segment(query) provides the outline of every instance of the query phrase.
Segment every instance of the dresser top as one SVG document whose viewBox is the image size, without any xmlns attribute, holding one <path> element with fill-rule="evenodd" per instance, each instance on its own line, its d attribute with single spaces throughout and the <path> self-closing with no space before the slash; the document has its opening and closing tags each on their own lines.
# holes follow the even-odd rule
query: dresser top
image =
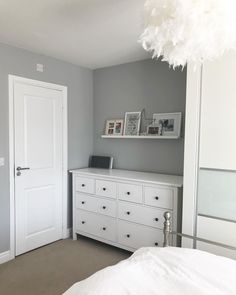
<svg viewBox="0 0 236 295">
<path fill-rule="evenodd" d="M 149 172 L 130 171 L 126 170 L 116 169 L 108 169 L 88 168 L 84 168 L 80 169 L 70 170 L 71 173 L 78 174 L 86 176 L 98 176 L 103 177 L 123 180 L 138 181 L 143 182 L 160 185 L 164 185 L 176 187 L 182 187 L 183 185 L 183 177 L 181 176 L 170 175 L 160 174 Z"/>
</svg>

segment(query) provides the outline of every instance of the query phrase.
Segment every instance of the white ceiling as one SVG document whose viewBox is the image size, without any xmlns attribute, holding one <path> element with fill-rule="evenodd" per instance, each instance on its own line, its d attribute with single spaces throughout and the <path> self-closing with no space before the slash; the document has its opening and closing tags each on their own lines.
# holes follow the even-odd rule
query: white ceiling
<svg viewBox="0 0 236 295">
<path fill-rule="evenodd" d="M 0 0 L 0 42 L 8 44 L 42 54 L 50 56 L 79 65 L 94 69 L 148 58 L 149 56 L 137 42 L 139 36 L 142 31 L 143 15 L 143 8 L 144 0 Z"/>
</svg>

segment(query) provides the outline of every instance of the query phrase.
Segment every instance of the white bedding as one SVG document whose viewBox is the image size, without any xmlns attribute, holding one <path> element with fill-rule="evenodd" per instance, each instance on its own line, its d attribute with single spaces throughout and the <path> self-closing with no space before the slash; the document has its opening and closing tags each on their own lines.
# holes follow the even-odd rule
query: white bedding
<svg viewBox="0 0 236 295">
<path fill-rule="evenodd" d="M 197 250 L 169 247 L 171 248 L 142 248 L 137 251 L 128 259 L 121 262 L 116 265 L 106 268 L 96 273 L 90 277 L 72 286 L 64 295 L 160 295 L 236 295 L 236 261 Z"/>
</svg>

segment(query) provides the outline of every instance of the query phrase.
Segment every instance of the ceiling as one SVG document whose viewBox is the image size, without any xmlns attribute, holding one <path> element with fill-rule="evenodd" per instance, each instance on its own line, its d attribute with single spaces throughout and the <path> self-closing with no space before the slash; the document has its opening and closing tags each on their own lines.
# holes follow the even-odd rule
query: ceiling
<svg viewBox="0 0 236 295">
<path fill-rule="evenodd" d="M 0 42 L 29 50 L 38 53 L 50 56 L 79 65 L 94 69 L 148 58 L 149 56 L 137 41 L 142 30 L 143 25 L 143 10 L 144 0 L 0 0 Z"/>
</svg>

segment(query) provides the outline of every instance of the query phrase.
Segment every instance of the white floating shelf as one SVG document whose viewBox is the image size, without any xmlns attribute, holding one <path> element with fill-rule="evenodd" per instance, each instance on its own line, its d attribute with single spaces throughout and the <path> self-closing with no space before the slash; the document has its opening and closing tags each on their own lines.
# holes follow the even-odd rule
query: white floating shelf
<svg viewBox="0 0 236 295">
<path fill-rule="evenodd" d="M 112 139 L 110 138 L 115 139 L 178 139 L 181 137 L 175 136 L 161 136 L 155 135 L 157 136 L 145 135 L 132 136 L 128 135 L 103 135 L 100 137 L 107 139 Z"/>
</svg>

